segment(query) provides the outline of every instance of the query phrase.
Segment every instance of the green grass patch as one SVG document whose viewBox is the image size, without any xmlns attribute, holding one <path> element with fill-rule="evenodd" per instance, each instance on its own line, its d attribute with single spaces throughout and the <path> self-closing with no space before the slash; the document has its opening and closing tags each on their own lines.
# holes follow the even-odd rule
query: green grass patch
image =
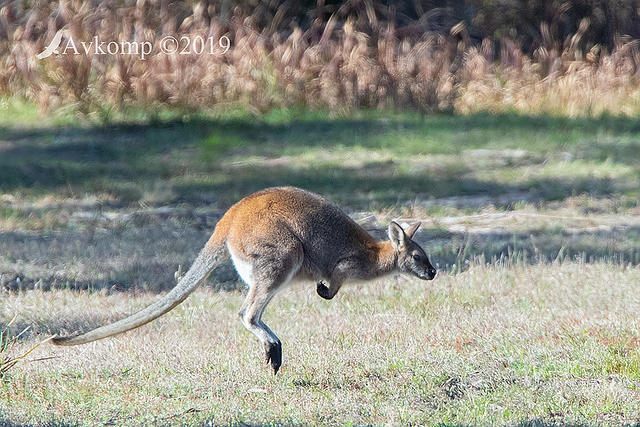
<svg viewBox="0 0 640 427">
<path fill-rule="evenodd" d="M 220 114 L 167 112 L 156 120 L 142 114 L 128 116 L 129 123 L 95 125 L 89 120 L 78 126 L 58 125 L 36 126 L 35 113 L 23 105 L 14 114 L 18 124 L 25 120 L 31 123 L 27 128 L 5 125 L 0 128 L 0 191 L 37 199 L 52 194 L 85 195 L 107 195 L 125 204 L 141 202 L 161 181 L 168 197 L 153 197 L 154 202 L 162 204 L 216 202 L 226 205 L 243 195 L 267 186 L 296 185 L 329 195 L 347 207 L 381 209 L 405 200 L 451 197 L 497 197 L 506 193 L 526 193 L 531 200 L 556 201 L 583 195 L 631 199 L 637 195 L 638 166 L 640 159 L 640 129 L 635 120 L 625 118 L 573 119 L 480 114 L 469 116 L 432 115 L 363 111 L 344 117 L 333 117 L 325 113 L 278 110 L 259 117 L 236 111 Z"/>
</svg>

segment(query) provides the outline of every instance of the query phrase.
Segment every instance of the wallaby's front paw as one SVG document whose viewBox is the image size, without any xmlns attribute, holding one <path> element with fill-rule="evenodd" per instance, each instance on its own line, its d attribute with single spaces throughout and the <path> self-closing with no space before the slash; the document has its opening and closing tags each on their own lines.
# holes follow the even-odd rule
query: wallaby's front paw
<svg viewBox="0 0 640 427">
<path fill-rule="evenodd" d="M 334 295 L 331 295 L 330 289 L 322 282 L 318 282 L 317 285 L 317 292 L 319 296 L 323 298 L 328 300 L 332 299 Z"/>
<path fill-rule="evenodd" d="M 282 346 L 280 341 L 279 341 L 275 343 L 267 343 L 265 346 L 265 358 L 267 363 L 270 363 L 275 376 L 277 373 L 282 363 Z"/>
</svg>

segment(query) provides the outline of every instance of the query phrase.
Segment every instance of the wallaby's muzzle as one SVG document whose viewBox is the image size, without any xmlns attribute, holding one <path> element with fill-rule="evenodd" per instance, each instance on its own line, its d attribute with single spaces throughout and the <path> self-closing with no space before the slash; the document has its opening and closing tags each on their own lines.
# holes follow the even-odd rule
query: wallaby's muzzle
<svg viewBox="0 0 640 427">
<path fill-rule="evenodd" d="M 436 269 L 432 267 L 426 269 L 424 273 L 422 272 L 416 274 L 417 277 L 423 280 L 432 280 L 436 277 L 437 273 Z"/>
<path fill-rule="evenodd" d="M 428 272 L 427 277 L 424 279 L 428 280 L 432 280 L 436 277 L 437 273 L 436 269 L 432 267 L 428 270 Z"/>
</svg>

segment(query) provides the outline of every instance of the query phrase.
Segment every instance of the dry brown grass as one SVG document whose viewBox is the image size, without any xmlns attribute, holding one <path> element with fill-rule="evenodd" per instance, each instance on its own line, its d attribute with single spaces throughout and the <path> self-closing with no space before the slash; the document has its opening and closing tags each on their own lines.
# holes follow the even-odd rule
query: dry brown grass
<svg viewBox="0 0 640 427">
<path fill-rule="evenodd" d="M 263 363 L 260 346 L 236 319 L 243 293 L 199 290 L 175 310 L 147 326 L 114 338 L 79 347 L 60 348 L 44 345 L 32 354 L 32 358 L 55 358 L 18 364 L 0 390 L 0 417 L 16 423 L 55 422 L 81 425 L 158 423 L 199 425 L 207 419 L 214 423 L 423 424 L 514 424 L 519 422 L 609 424 L 638 422 L 640 361 L 637 314 L 640 310 L 637 286 L 640 276 L 639 269 L 604 263 L 588 264 L 572 262 L 548 265 L 473 265 L 464 273 L 453 276 L 443 274 L 433 282 L 407 281 L 401 278 L 348 286 L 331 303 L 318 298 L 312 285 L 292 287 L 279 295 L 266 313 L 266 322 L 283 338 L 286 362 L 277 377 Z M 17 328 L 32 324 L 33 333 L 19 343 L 16 353 L 27 349 L 59 328 L 86 328 L 119 317 L 150 303 L 155 296 L 124 293 L 80 293 L 59 290 L 11 293 L 0 308 L 0 322 L 20 313 Z"/>
<path fill-rule="evenodd" d="M 620 40 L 612 53 L 596 47 L 582 53 L 580 39 L 589 24 L 586 20 L 576 34 L 564 41 L 556 41 L 547 36 L 544 44 L 531 56 L 525 55 L 519 45 L 507 39 L 499 40 L 499 49 L 488 39 L 474 47 L 463 25 L 454 26 L 448 36 L 396 28 L 374 18 L 364 29 L 353 20 L 332 18 L 315 24 L 305 31 L 297 27 L 286 33 L 257 27 L 258 16 L 236 14 L 225 19 L 219 18 L 220 13 L 194 2 L 192 9 L 172 14 L 152 3 L 139 2 L 134 6 L 115 8 L 104 2 L 91 9 L 89 3 L 76 1 L 51 1 L 25 11 L 6 5 L 0 12 L 4 34 L 0 32 L 0 93 L 5 96 L 20 94 L 37 102 L 43 109 L 70 104 L 84 112 L 103 111 L 130 105 L 142 106 L 163 105 L 185 108 L 252 108 L 260 111 L 283 106 L 300 106 L 341 111 L 357 108 L 411 108 L 423 111 L 458 111 L 464 113 L 484 110 L 577 115 L 620 114 L 632 115 L 640 112 L 640 53 L 637 40 Z M 154 53 L 144 62 L 134 56 L 90 55 L 55 55 L 39 62 L 35 57 L 60 28 L 67 28 L 75 40 L 90 40 L 94 35 L 105 41 L 145 40 L 154 44 Z M 232 49 L 224 55 L 167 55 L 160 52 L 159 39 L 168 34 L 219 38 L 225 34 L 231 39 Z"/>
</svg>

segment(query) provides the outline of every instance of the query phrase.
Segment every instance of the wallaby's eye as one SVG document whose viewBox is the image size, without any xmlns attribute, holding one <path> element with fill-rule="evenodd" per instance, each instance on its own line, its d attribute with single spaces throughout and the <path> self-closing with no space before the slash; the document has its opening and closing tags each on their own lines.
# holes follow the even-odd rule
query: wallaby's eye
<svg viewBox="0 0 640 427">
<path fill-rule="evenodd" d="M 416 254 L 415 253 L 412 257 L 415 261 L 419 261 L 420 260 L 420 256 Z"/>
</svg>

